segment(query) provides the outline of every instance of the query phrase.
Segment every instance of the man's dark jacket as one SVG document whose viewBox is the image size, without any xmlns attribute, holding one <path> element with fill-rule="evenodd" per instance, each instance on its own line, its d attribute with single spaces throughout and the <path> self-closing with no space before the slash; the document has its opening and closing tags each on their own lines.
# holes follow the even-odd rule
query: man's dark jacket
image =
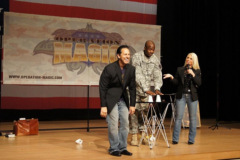
<svg viewBox="0 0 240 160">
<path fill-rule="evenodd" d="M 105 67 L 101 75 L 99 83 L 99 87 L 101 103 L 101 107 L 107 107 L 108 111 L 108 115 L 109 114 L 115 105 L 120 99 L 120 98 L 123 94 L 124 101 L 129 109 L 129 106 L 135 106 L 136 98 L 135 69 L 132 65 L 128 64 L 124 65 L 125 72 L 122 85 L 122 73 L 118 61 L 115 61 Z M 130 97 L 130 103 L 129 105 L 129 100 L 127 90 L 127 86 L 129 91 Z"/>
</svg>

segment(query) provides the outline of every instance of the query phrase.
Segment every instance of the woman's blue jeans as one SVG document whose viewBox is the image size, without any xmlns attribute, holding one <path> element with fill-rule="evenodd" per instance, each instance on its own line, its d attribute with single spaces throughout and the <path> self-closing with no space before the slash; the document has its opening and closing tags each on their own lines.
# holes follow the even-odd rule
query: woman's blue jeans
<svg viewBox="0 0 240 160">
<path fill-rule="evenodd" d="M 122 151 L 127 149 L 127 139 L 129 131 L 129 113 L 128 108 L 125 103 L 124 101 L 119 101 L 114 107 L 110 113 L 108 114 L 106 120 L 108 124 L 108 136 L 110 145 L 109 152 L 110 153 L 114 152 L 115 151 Z M 119 127 L 118 129 L 118 125 L 119 123 Z"/>
<path fill-rule="evenodd" d="M 175 123 L 174 128 L 172 141 L 176 141 L 177 142 L 179 141 L 179 137 L 181 130 L 181 125 L 185 108 L 185 107 L 187 103 L 188 108 L 189 116 L 190 125 L 189 123 L 189 138 L 188 142 L 192 142 L 193 143 L 195 142 L 196 130 L 197 119 L 196 118 L 197 110 L 198 100 L 194 101 L 192 101 L 191 96 L 191 94 L 182 94 L 182 98 L 176 100 L 176 112 Z"/>
</svg>

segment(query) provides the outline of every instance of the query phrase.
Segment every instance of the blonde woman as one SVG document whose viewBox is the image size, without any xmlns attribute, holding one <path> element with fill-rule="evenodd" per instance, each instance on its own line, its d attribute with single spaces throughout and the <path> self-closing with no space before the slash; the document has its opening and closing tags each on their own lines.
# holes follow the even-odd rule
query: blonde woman
<svg viewBox="0 0 240 160">
<path fill-rule="evenodd" d="M 187 103 L 189 114 L 189 118 L 190 122 L 189 127 L 189 133 L 188 144 L 190 145 L 195 143 L 196 129 L 196 125 L 197 121 L 196 119 L 198 100 L 197 88 L 201 85 L 201 71 L 199 66 L 198 59 L 197 55 L 194 53 L 189 53 L 187 56 L 183 67 L 178 67 L 176 73 L 174 77 L 170 74 L 164 74 L 164 75 L 163 79 L 170 78 L 173 84 L 177 85 L 176 100 L 176 115 L 172 141 L 173 144 L 178 144 L 179 140 L 179 136 L 181 131 L 181 124 L 183 117 L 185 106 Z"/>
</svg>

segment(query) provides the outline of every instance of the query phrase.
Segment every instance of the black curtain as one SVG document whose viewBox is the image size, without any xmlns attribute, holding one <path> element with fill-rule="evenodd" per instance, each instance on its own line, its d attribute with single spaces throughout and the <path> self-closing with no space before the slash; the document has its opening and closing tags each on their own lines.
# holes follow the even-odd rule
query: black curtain
<svg viewBox="0 0 240 160">
<path fill-rule="evenodd" d="M 240 119 L 239 112 L 240 114 L 239 97 L 239 93 L 240 89 L 239 82 L 239 58 L 237 58 L 240 53 L 239 45 L 240 41 L 239 42 L 240 36 L 240 13 L 238 1 L 228 1 L 220 3 L 219 22 L 219 78 L 220 82 L 219 87 L 219 111 L 220 119 L 227 120 L 232 120 L 239 121 Z"/>
<path fill-rule="evenodd" d="M 0 0 L 0 8 L 2 8 L 0 15 L 0 26 L 1 28 L 0 33 L 1 37 L 3 34 L 3 28 L 4 30 L 3 25 L 3 12 L 5 11 L 9 11 L 9 0 Z M 1 47 L 0 48 L 2 48 L 2 44 L 0 44 Z"/>
<path fill-rule="evenodd" d="M 239 30 L 240 13 L 237 1 L 198 0 L 158 0 L 157 24 L 162 26 L 161 37 L 161 50 L 163 70 L 163 74 L 168 73 L 175 74 L 177 67 L 183 66 L 186 57 L 189 52 L 194 52 L 198 55 L 200 66 L 202 73 L 202 84 L 199 89 L 199 99 L 201 118 L 212 118 L 217 117 L 217 107 L 219 110 L 219 120 L 227 120 L 236 121 L 240 120 L 240 116 L 237 115 L 240 111 L 240 108 L 237 101 L 239 88 L 238 81 L 238 70 L 239 68 L 237 55 L 239 54 L 238 40 L 240 35 Z M 176 88 L 168 80 L 164 80 L 164 84 L 162 90 L 165 93 L 172 93 L 176 92 Z"/>
</svg>

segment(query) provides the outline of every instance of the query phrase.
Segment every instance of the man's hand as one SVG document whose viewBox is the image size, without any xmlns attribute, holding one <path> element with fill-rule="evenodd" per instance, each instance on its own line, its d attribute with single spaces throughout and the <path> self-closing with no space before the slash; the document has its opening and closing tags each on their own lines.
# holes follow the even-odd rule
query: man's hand
<svg viewBox="0 0 240 160">
<path fill-rule="evenodd" d="M 160 95 L 165 95 L 162 93 L 158 90 L 157 91 L 156 89 L 155 94 Z"/>
<path fill-rule="evenodd" d="M 130 106 L 129 110 L 129 114 L 132 115 L 135 113 L 135 107 L 134 106 Z"/>
<path fill-rule="evenodd" d="M 157 95 L 155 93 L 149 90 L 145 92 L 149 95 Z"/>
<path fill-rule="evenodd" d="M 101 107 L 100 116 L 106 118 L 107 114 L 107 107 Z"/>
</svg>

